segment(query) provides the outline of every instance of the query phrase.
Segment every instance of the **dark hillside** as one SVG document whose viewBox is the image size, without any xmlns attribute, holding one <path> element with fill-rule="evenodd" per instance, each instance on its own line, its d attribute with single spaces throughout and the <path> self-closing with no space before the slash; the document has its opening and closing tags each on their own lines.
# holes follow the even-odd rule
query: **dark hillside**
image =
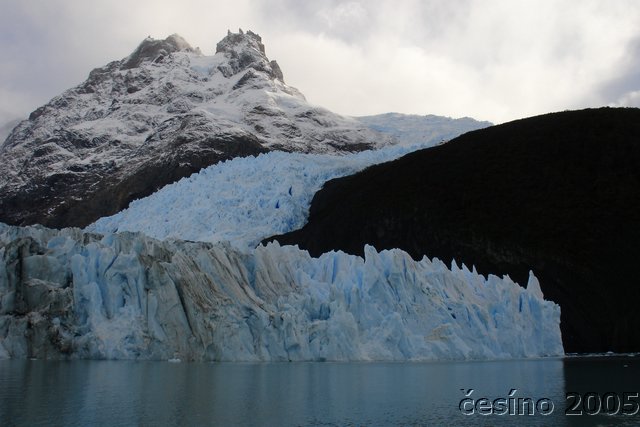
<svg viewBox="0 0 640 427">
<path fill-rule="evenodd" d="M 378 249 L 401 247 L 417 259 L 425 255 L 476 266 L 480 273 L 507 274 L 523 285 L 531 268 L 540 280 L 545 297 L 561 304 L 563 337 L 566 352 L 640 351 L 640 280 L 638 274 L 640 267 L 640 109 L 603 108 L 550 114 L 516 121 L 468 133 L 444 145 L 410 154 L 398 160 L 370 168 L 358 174 L 328 182 L 313 198 L 308 225 L 300 230 L 274 238 L 284 244 L 298 244 L 315 255 L 334 249 L 362 255 L 364 244 L 371 244 Z"/>
</svg>

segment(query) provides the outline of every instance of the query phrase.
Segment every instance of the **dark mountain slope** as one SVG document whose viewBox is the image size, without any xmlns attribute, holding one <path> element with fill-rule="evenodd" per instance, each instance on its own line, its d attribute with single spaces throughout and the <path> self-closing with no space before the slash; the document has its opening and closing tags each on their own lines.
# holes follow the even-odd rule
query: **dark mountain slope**
<svg viewBox="0 0 640 427">
<path fill-rule="evenodd" d="M 358 174 L 328 182 L 313 198 L 308 225 L 300 230 L 274 238 L 284 244 L 298 244 L 315 255 L 334 249 L 362 255 L 365 242 L 378 248 L 402 248 L 418 259 L 424 255 L 476 266 L 481 273 L 506 274 L 523 285 L 530 269 L 538 276 L 545 296 L 561 304 L 563 341 L 567 352 L 640 351 L 640 280 L 638 276 L 640 261 L 640 109 L 602 109 L 552 113 L 468 133 L 444 145 L 413 153 L 396 161 L 372 167 Z"/>
</svg>

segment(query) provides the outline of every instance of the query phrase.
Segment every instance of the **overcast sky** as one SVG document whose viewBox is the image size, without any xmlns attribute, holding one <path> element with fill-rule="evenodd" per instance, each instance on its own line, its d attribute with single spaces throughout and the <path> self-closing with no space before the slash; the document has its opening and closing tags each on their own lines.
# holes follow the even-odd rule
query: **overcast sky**
<svg viewBox="0 0 640 427">
<path fill-rule="evenodd" d="M 366 115 L 393 111 L 416 114 L 435 114 L 456 117 L 468 116 L 497 123 L 546 112 L 604 105 L 640 106 L 640 0 L 372 0 L 354 1 L 320 0 L 224 0 L 0 0 L 0 125 L 14 118 L 25 118 L 29 112 L 63 91 L 84 81 L 91 69 L 128 55 L 148 35 L 160 39 L 176 32 L 207 54 L 214 54 L 216 44 L 228 30 L 249 29 L 261 35 L 269 58 L 278 60 L 287 83 L 301 90 L 309 101 L 346 115 Z"/>
</svg>

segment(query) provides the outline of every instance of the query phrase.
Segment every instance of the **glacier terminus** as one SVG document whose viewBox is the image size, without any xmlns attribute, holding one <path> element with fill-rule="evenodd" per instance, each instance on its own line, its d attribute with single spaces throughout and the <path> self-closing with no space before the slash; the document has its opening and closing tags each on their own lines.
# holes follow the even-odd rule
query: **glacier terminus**
<svg viewBox="0 0 640 427">
<path fill-rule="evenodd" d="M 282 247 L 275 243 L 259 247 L 247 255 L 226 244 L 174 240 L 158 241 L 138 233 L 94 234 L 75 229 L 53 230 L 39 226 L 21 227 L 0 226 L 0 357 L 24 358 L 169 359 L 220 361 L 441 360 L 557 356 L 564 354 L 559 326 L 560 307 L 544 299 L 536 278 L 531 274 L 526 290 L 507 278 L 486 277 L 452 264 L 451 270 L 437 259 L 416 261 L 401 250 L 378 251 L 367 246 L 364 258 L 333 251 L 315 259 L 293 246 Z"/>
</svg>

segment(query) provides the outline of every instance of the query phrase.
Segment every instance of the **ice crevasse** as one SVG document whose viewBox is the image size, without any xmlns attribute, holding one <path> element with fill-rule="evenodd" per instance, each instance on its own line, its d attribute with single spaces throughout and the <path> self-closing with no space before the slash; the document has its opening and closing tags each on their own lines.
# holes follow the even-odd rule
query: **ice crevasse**
<svg viewBox="0 0 640 427">
<path fill-rule="evenodd" d="M 563 354 L 560 330 L 560 307 L 544 299 L 536 278 L 531 274 L 526 290 L 507 278 L 486 277 L 454 264 L 449 268 L 437 259 L 414 260 L 402 250 L 378 251 L 366 246 L 364 258 L 333 251 L 315 259 L 296 247 L 268 244 L 247 253 L 224 243 L 189 242 L 180 240 L 159 241 L 139 233 L 92 234 L 76 229 L 53 230 L 40 227 L 16 227 L 0 225 L 0 358 L 15 357 L 138 359 L 169 359 L 227 361 L 380 360 L 444 360 L 555 356 Z"/>
<path fill-rule="evenodd" d="M 289 232 L 301 227 L 305 224 L 312 198 L 325 182 L 331 179 L 355 173 L 371 165 L 392 160 L 422 147 L 422 145 L 407 146 L 394 146 L 345 155 L 288 153 L 275 151 L 252 157 L 236 158 L 210 166 L 179 181 L 166 186 L 149 196 L 132 202 L 128 208 L 112 216 L 102 218 L 87 227 L 86 231 L 105 233 L 120 231 L 138 231 L 160 240 L 170 238 L 211 242 L 228 241 L 236 248 L 250 251 L 263 239 L 273 235 Z"/>
</svg>

